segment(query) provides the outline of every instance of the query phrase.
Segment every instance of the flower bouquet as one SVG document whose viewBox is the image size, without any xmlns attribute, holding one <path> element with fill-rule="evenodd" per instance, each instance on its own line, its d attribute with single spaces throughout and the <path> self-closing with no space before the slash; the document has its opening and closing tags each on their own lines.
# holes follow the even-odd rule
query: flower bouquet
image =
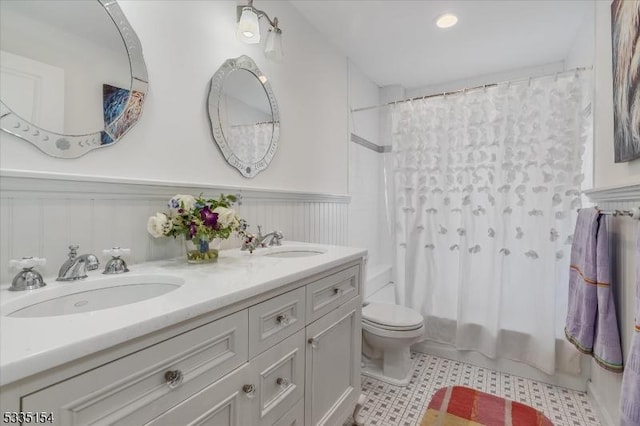
<svg viewBox="0 0 640 426">
<path fill-rule="evenodd" d="M 221 194 L 218 199 L 204 199 L 201 193 L 197 198 L 190 195 L 184 195 L 178 194 L 171 198 L 168 204 L 169 209 L 167 213 L 159 212 L 149 218 L 147 225 L 148 232 L 155 238 L 166 236 L 184 236 L 188 263 L 200 263 L 215 262 L 218 256 L 219 244 L 221 240 L 229 238 L 234 231 L 243 236 L 246 226 L 246 222 L 239 218 L 235 210 L 231 207 L 236 200 L 235 196 Z M 217 242 L 218 247 L 214 247 Z"/>
</svg>

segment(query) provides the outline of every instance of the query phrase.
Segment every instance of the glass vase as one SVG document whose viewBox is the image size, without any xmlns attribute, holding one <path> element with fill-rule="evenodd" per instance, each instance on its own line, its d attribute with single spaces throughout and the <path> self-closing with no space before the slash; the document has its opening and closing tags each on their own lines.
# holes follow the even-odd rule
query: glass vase
<svg viewBox="0 0 640 426">
<path fill-rule="evenodd" d="M 210 240 L 195 238 L 190 239 L 185 237 L 185 249 L 188 263 L 197 264 L 216 262 L 218 258 L 221 240 L 217 238 Z"/>
</svg>

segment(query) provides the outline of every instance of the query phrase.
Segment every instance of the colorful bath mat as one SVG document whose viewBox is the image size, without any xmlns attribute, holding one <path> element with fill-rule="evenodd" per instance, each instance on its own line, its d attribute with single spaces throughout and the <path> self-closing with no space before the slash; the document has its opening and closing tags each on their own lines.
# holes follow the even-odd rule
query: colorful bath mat
<svg viewBox="0 0 640 426">
<path fill-rule="evenodd" d="M 433 396 L 423 417 L 420 426 L 553 426 L 552 422 L 540 412 L 529 406 L 462 386 L 452 386 L 439 389 Z"/>
</svg>

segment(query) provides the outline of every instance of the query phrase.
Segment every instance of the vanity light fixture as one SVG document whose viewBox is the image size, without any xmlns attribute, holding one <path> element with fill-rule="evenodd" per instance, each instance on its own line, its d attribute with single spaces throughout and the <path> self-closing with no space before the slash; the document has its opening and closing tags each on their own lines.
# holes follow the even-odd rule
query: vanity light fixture
<svg viewBox="0 0 640 426">
<path fill-rule="evenodd" d="M 248 0 L 247 6 L 237 6 L 238 25 L 237 32 L 237 38 L 247 44 L 256 44 L 260 42 L 260 32 L 259 19 L 263 17 L 268 21 L 270 25 L 265 43 L 265 56 L 269 59 L 279 62 L 283 59 L 282 36 L 282 31 L 278 26 L 278 18 L 276 17 L 272 20 L 264 11 L 257 9 L 253 6 L 253 0 Z"/>
<path fill-rule="evenodd" d="M 450 13 L 446 13 L 438 17 L 436 21 L 436 25 L 440 28 L 448 28 L 454 26 L 458 21 L 458 19 L 456 15 Z"/>
</svg>

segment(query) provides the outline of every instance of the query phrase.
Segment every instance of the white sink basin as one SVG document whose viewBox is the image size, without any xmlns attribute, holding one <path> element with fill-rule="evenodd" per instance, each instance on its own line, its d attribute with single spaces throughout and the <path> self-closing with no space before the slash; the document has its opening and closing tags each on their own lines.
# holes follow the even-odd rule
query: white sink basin
<svg viewBox="0 0 640 426">
<path fill-rule="evenodd" d="M 259 254 L 269 257 L 288 258 L 294 258 L 314 256 L 326 253 L 326 249 L 320 247 L 308 246 L 283 246 L 279 247 L 270 247 Z"/>
<path fill-rule="evenodd" d="M 185 282 L 179 277 L 150 275 L 124 276 L 124 275 L 84 282 L 78 281 L 67 284 L 60 284 L 48 291 L 44 289 L 35 291 L 20 300 L 2 307 L 2 316 L 27 318 L 59 316 L 101 310 L 134 303 L 160 296 L 179 288 Z"/>
</svg>

